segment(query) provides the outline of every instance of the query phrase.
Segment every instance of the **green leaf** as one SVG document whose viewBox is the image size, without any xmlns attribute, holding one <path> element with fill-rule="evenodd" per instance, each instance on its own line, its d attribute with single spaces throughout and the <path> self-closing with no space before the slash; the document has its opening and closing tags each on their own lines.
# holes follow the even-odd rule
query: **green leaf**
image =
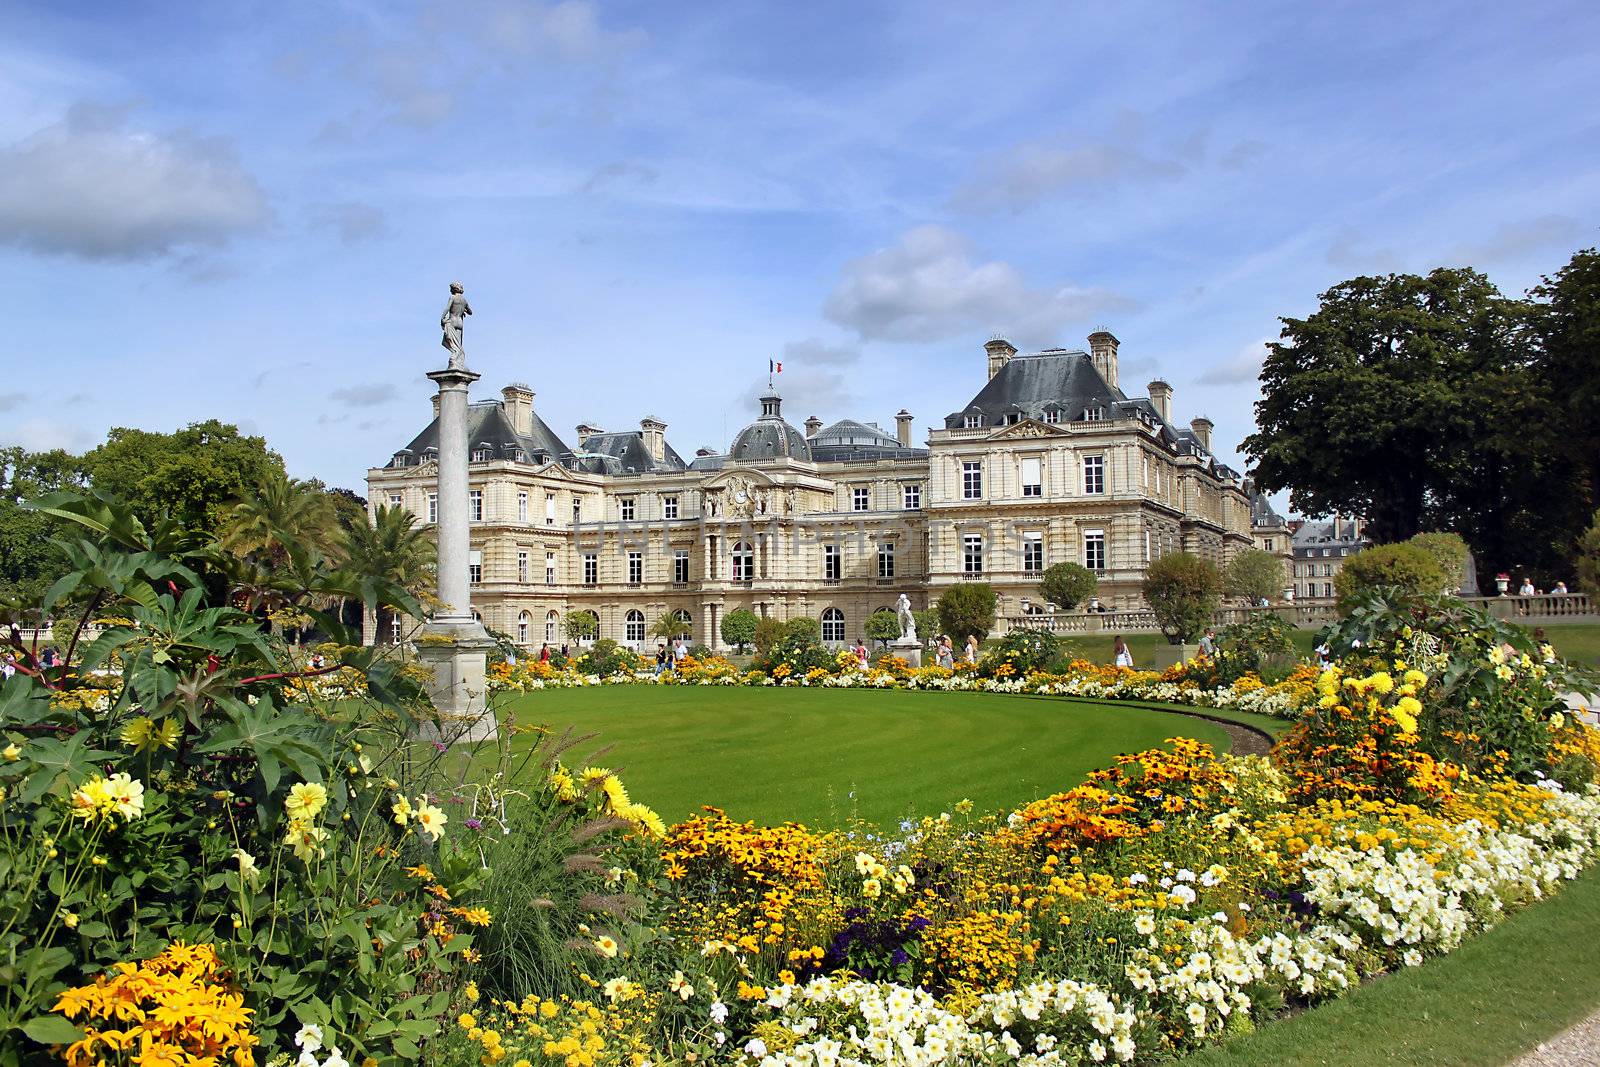
<svg viewBox="0 0 1600 1067">
<path fill-rule="evenodd" d="M 42 1015 L 29 1020 L 22 1027 L 23 1031 L 37 1043 L 49 1045 L 68 1045 L 83 1038 L 84 1033 L 61 1015 Z"/>
</svg>

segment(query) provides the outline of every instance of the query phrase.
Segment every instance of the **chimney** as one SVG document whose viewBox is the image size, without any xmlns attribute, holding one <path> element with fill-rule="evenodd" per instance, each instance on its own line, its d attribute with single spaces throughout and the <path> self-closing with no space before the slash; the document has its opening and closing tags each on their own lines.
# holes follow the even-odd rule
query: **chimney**
<svg viewBox="0 0 1600 1067">
<path fill-rule="evenodd" d="M 435 393 L 432 398 L 433 417 L 436 421 L 440 416 L 441 394 Z"/>
<path fill-rule="evenodd" d="M 647 416 L 640 421 L 641 436 L 646 450 L 654 462 L 659 463 L 664 462 L 665 454 L 665 444 L 664 435 L 667 424 L 651 416 Z"/>
<path fill-rule="evenodd" d="M 823 426 L 823 422 L 817 416 L 813 415 L 804 421 L 805 435 L 807 438 L 815 436 Z"/>
<path fill-rule="evenodd" d="M 1148 384 L 1149 398 L 1163 421 L 1170 423 L 1171 419 L 1171 405 L 1173 393 L 1173 387 L 1163 379 L 1156 379 Z"/>
<path fill-rule="evenodd" d="M 896 414 L 897 434 L 898 443 L 903 447 L 908 448 L 912 447 L 913 426 L 913 416 L 907 410 L 903 409 Z"/>
<path fill-rule="evenodd" d="M 576 430 L 580 447 L 586 444 L 587 440 L 591 437 L 605 432 L 602 428 L 590 423 L 585 422 L 577 425 Z"/>
<path fill-rule="evenodd" d="M 1119 340 L 1108 331 L 1101 329 L 1087 337 L 1091 348 L 1091 358 L 1094 365 L 1109 386 L 1114 389 L 1118 387 L 1118 356 Z"/>
<path fill-rule="evenodd" d="M 503 410 L 514 432 L 520 436 L 527 437 L 532 435 L 533 406 L 535 394 L 527 384 L 514 382 L 502 389 Z"/>
<path fill-rule="evenodd" d="M 1199 439 L 1201 446 L 1207 453 L 1211 453 L 1211 433 L 1214 427 L 1213 422 L 1204 416 L 1200 416 L 1191 420 L 1190 427 L 1195 436 Z"/>
<path fill-rule="evenodd" d="M 988 359 L 988 376 L 991 380 L 1009 360 L 1017 353 L 1017 349 L 1004 339 L 998 337 L 986 343 L 985 347 Z"/>
</svg>

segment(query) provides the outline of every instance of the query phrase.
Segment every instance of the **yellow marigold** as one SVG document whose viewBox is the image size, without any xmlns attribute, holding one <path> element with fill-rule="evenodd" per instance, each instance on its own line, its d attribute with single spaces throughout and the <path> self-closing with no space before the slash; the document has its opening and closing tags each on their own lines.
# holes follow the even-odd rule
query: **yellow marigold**
<svg viewBox="0 0 1600 1067">
<path fill-rule="evenodd" d="M 292 787 L 285 801 L 285 809 L 290 818 L 297 821 L 307 821 L 314 820 L 326 806 L 328 797 L 327 791 L 322 785 L 315 783 L 299 783 Z"/>
</svg>

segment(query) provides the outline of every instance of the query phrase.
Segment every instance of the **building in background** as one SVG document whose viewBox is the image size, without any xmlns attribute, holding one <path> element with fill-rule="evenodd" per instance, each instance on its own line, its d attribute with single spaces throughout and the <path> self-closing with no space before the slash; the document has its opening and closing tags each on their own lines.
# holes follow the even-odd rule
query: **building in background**
<svg viewBox="0 0 1600 1067">
<path fill-rule="evenodd" d="M 869 421 L 807 419 L 802 430 L 786 420 L 776 390 L 760 398 L 760 415 L 735 436 L 725 453 L 703 448 L 687 461 L 666 441 L 667 423 L 650 416 L 625 432 L 579 423 L 571 447 L 534 410 L 534 392 L 520 383 L 472 406 L 470 428 L 473 607 L 487 625 L 529 646 L 566 640 L 562 620 L 570 611 L 591 612 L 601 635 L 638 647 L 654 642 L 648 632 L 666 612 L 678 614 L 695 640 L 720 648 L 720 622 L 740 606 L 770 618 L 815 617 L 830 644 L 861 638 L 865 619 L 906 593 L 922 609 L 957 581 L 989 581 L 999 594 L 999 616 L 1017 618 L 1047 611 L 1037 592 L 1039 573 L 1056 562 L 1076 561 L 1100 575 L 1100 601 L 1110 609 L 1143 607 L 1140 586 L 1148 563 L 1172 551 L 1190 551 L 1221 565 L 1252 544 L 1252 504 L 1244 478 L 1211 455 L 1210 420 L 1174 423 L 1172 387 L 1159 379 L 1132 398 L 1119 386 L 1117 338 L 1103 330 L 1089 337 L 1089 351 L 1057 349 L 1025 354 L 999 338 L 985 345 L 986 380 L 971 401 L 916 443 L 911 413 L 900 410 L 892 433 Z M 435 519 L 431 465 L 437 453 L 437 420 L 368 475 L 369 502 L 407 508 L 425 523 Z"/>
<path fill-rule="evenodd" d="M 1335 598 L 1334 579 L 1346 560 L 1372 544 L 1362 532 L 1363 524 L 1360 520 L 1334 515 L 1330 521 L 1298 521 L 1292 524 L 1293 538 L 1292 581 L 1297 602 L 1331 601 Z"/>
</svg>

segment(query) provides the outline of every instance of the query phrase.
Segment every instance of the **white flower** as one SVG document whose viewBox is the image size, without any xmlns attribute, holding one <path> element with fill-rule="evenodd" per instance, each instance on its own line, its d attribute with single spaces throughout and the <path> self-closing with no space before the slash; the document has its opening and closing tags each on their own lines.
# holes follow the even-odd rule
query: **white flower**
<svg viewBox="0 0 1600 1067">
<path fill-rule="evenodd" d="M 718 1000 L 712 1003 L 709 1010 L 709 1017 L 715 1024 L 720 1025 L 724 1023 L 728 1015 L 728 1007 L 722 1002 Z"/>
<path fill-rule="evenodd" d="M 758 1058 L 763 1057 L 767 1055 L 767 1048 L 763 1040 L 758 1037 L 752 1039 L 744 1045 L 744 1050 L 748 1055 Z"/>
<path fill-rule="evenodd" d="M 349 1067 L 349 1063 L 341 1053 L 337 1046 L 331 1046 L 329 1056 L 323 1061 L 323 1067 Z"/>
<path fill-rule="evenodd" d="M 312 1053 L 320 1050 L 323 1046 L 323 1033 L 320 1026 L 313 1023 L 303 1024 L 294 1037 L 295 1045 L 305 1052 Z"/>
</svg>

